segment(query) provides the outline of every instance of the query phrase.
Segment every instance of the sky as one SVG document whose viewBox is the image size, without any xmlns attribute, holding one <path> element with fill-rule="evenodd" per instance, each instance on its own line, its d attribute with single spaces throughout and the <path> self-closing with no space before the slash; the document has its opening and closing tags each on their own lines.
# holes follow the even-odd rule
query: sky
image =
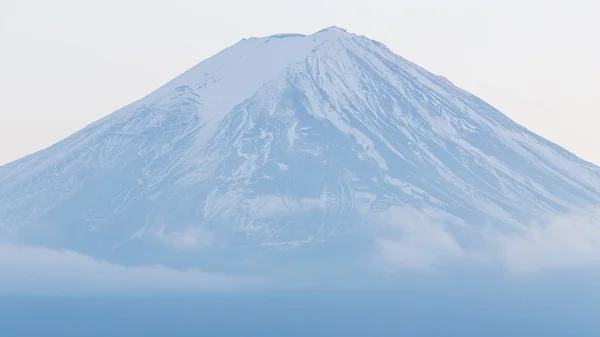
<svg viewBox="0 0 600 337">
<path fill-rule="evenodd" d="M 600 75 L 600 44 L 594 42 L 600 25 L 595 15 L 600 11 L 600 3 L 593 0 L 508 0 L 498 1 L 466 0 L 387 0 L 304 0 L 300 1 L 260 0 L 249 1 L 233 0 L 208 1 L 204 0 L 115 0 L 93 1 L 69 0 L 0 0 L 0 165 L 51 145 L 94 121 L 147 94 L 194 65 L 243 38 L 281 33 L 313 33 L 323 28 L 335 25 L 384 43 L 393 51 L 482 98 L 527 128 L 555 142 L 587 160 L 600 164 L 600 138 L 595 134 L 600 123 L 597 79 Z"/>
</svg>

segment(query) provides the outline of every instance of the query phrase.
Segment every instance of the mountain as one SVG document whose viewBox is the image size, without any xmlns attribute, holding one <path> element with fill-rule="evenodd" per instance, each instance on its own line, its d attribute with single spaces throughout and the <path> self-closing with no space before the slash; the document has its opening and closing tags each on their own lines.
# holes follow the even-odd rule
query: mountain
<svg viewBox="0 0 600 337">
<path fill-rule="evenodd" d="M 584 209 L 600 202 L 600 169 L 522 127 L 485 102 L 442 78 L 394 54 L 383 44 L 332 26 L 309 36 L 294 34 L 244 39 L 183 73 L 147 96 L 90 125 L 53 146 L 0 168 L 0 235 L 6 240 L 72 250 L 107 259 L 133 261 L 140 256 L 190 256 L 195 251 L 228 252 L 241 249 L 298 247 L 318 243 L 344 245 L 345 237 L 356 236 L 373 222 L 372 216 L 399 206 L 443 213 L 467 230 L 485 224 L 507 231 L 518 230 L 530 222 L 555 214 Z"/>
</svg>

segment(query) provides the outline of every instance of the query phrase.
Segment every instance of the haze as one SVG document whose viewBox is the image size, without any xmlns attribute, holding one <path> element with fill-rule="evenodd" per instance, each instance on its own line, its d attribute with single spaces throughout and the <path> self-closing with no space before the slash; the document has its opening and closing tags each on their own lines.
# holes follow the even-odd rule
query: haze
<svg viewBox="0 0 600 337">
<path fill-rule="evenodd" d="M 309 34 L 326 27 L 335 25 L 382 42 L 398 54 L 448 79 L 492 104 L 521 124 L 590 161 L 600 164 L 600 138 L 595 136 L 599 121 L 596 79 L 600 76 L 600 45 L 594 43 L 600 24 L 595 18 L 600 5 L 592 0 L 555 1 L 541 0 L 519 1 L 439 0 L 417 1 L 357 1 L 310 0 L 298 1 L 258 0 L 250 2 L 233 0 L 211 1 L 174 0 L 170 1 L 123 1 L 84 2 L 73 0 L 42 1 L 3 0 L 0 7 L 0 165 L 51 145 L 88 124 L 143 96 L 177 75 L 242 38 L 288 32 Z"/>
</svg>

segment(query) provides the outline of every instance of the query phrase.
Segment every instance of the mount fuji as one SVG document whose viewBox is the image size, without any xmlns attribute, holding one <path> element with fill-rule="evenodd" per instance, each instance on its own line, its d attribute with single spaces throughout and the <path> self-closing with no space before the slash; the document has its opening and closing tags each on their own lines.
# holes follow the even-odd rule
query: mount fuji
<svg viewBox="0 0 600 337">
<path fill-rule="evenodd" d="M 468 242 L 472 231 L 485 225 L 507 233 L 523 231 L 528 224 L 550 216 L 585 210 L 600 203 L 600 169 L 521 126 L 484 101 L 399 56 L 380 43 L 333 26 L 311 35 L 287 34 L 245 39 L 205 60 L 143 98 L 115 112 L 46 149 L 0 167 L 0 238 L 5 241 L 69 250 L 121 263 L 159 262 L 186 265 L 216 256 L 247 256 L 250 251 L 275 254 L 310 246 L 332 247 L 327 252 L 354 250 L 363 235 L 380 220 L 413 221 L 409 212 L 391 210 L 416 210 L 422 214 L 435 214 L 453 225 L 448 229 L 458 242 Z"/>
</svg>

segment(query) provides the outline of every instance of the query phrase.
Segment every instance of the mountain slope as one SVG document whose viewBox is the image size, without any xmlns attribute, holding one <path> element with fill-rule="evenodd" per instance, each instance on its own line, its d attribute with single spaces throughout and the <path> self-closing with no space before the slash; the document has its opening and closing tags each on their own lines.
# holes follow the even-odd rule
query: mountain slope
<svg viewBox="0 0 600 337">
<path fill-rule="evenodd" d="M 244 40 L 206 60 L 139 101 L 113 113 L 51 147 L 0 168 L 0 231 L 15 240 L 71 249 L 104 256 L 140 244 L 167 250 L 297 245 L 304 243 L 327 241 L 370 223 L 370 216 L 391 206 L 406 205 L 448 213 L 455 222 L 475 226 L 489 223 L 506 230 L 516 230 L 531 220 L 591 206 L 600 201 L 600 169 L 520 126 L 489 105 L 441 78 L 398 56 L 379 43 L 334 27 L 309 35 L 278 35 Z"/>
</svg>

